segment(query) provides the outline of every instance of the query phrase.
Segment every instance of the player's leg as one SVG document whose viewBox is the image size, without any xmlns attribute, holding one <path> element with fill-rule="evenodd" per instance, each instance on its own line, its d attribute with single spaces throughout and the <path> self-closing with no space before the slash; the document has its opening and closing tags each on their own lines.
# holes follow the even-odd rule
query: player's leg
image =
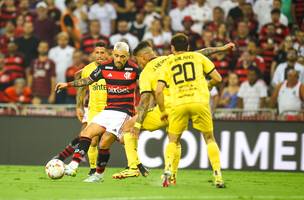
<svg viewBox="0 0 304 200">
<path fill-rule="evenodd" d="M 207 145 L 207 150 L 209 159 L 213 170 L 214 178 L 214 182 L 217 188 L 218 187 L 224 187 L 224 183 L 222 179 L 221 173 L 220 158 L 220 151 L 214 137 L 213 132 L 213 123 L 209 105 L 195 104 L 197 105 L 192 105 L 191 111 L 192 117 L 191 116 L 192 120 L 193 127 L 203 133 L 204 138 Z"/>
<path fill-rule="evenodd" d="M 76 171 L 78 167 L 80 162 L 82 161 L 84 157 L 87 153 L 93 137 L 97 136 L 105 132 L 105 128 L 96 123 L 92 122 L 82 131 L 81 132 L 79 141 L 79 145 L 77 149 L 76 149 L 71 162 L 69 163 L 71 164 L 66 165 L 65 172 L 66 175 L 74 176 L 76 175 Z"/>
<path fill-rule="evenodd" d="M 180 144 L 180 140 L 182 133 L 186 128 L 188 126 L 189 116 L 187 109 L 185 106 L 177 106 L 169 112 L 169 121 L 168 134 L 169 142 L 166 147 L 165 154 L 165 167 L 164 172 L 162 177 L 163 179 L 163 187 L 168 187 L 171 181 L 171 178 L 174 170 L 173 165 L 175 159 L 179 152 L 178 151 L 178 144 Z"/>
<path fill-rule="evenodd" d="M 110 148 L 111 146 L 117 139 L 116 135 L 113 134 L 109 132 L 106 132 L 102 137 L 100 141 L 98 153 L 97 164 L 96 173 L 84 180 L 84 182 L 98 182 L 103 181 L 104 172 L 107 164 L 110 158 Z"/>
<path fill-rule="evenodd" d="M 77 147 L 78 147 L 79 143 L 79 133 L 63 150 L 54 157 L 54 159 L 58 159 L 62 161 L 63 161 L 72 155 L 73 155 L 74 152 Z M 82 123 L 81 131 L 82 130 L 87 126 L 87 123 Z"/>
<path fill-rule="evenodd" d="M 99 136 L 97 136 L 92 138 L 91 144 L 88 151 L 88 156 L 90 168 L 90 170 L 88 174 L 89 175 L 91 175 L 95 173 L 96 171 L 96 165 L 98 153 L 98 148 Z"/>
<path fill-rule="evenodd" d="M 176 148 L 176 152 L 175 157 L 172 164 L 172 175 L 170 179 L 170 184 L 176 185 L 177 174 L 178 170 L 179 163 L 181 156 L 182 150 L 180 140 L 179 141 L 177 144 Z"/>
</svg>

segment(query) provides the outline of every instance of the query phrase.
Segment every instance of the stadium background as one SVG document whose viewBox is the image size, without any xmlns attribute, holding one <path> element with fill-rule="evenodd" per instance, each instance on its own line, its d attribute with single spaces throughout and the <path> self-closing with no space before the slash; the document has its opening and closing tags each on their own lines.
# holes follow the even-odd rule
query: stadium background
<svg viewBox="0 0 304 200">
<path fill-rule="evenodd" d="M 236 1 L 224 0 L 200 0 L 132 1 L 126 0 L 108 1 L 100 0 L 78 1 L 48 0 L 44 1 L 30 0 L 3 0 L 1 4 L 0 42 L 1 46 L 0 61 L 0 94 L 1 134 L 3 138 L 0 152 L 5 152 L 0 159 L 0 164 L 43 164 L 69 141 L 78 132 L 79 124 L 75 119 L 75 111 L 74 107 L 76 90 L 70 89 L 58 95 L 51 90 L 50 75 L 57 81 L 71 81 L 74 73 L 90 61 L 94 42 L 101 40 L 111 46 L 117 41 L 126 41 L 133 50 L 138 42 L 144 39 L 152 41 L 157 52 L 161 55 L 170 53 L 169 46 L 170 39 L 175 32 L 183 32 L 189 36 L 192 50 L 214 46 L 219 46 L 231 41 L 236 44 L 236 50 L 209 57 L 224 78 L 224 83 L 212 92 L 212 107 L 216 121 L 216 135 L 223 150 L 222 160 L 228 169 L 299 170 L 304 170 L 304 141 L 301 130 L 304 117 L 302 107 L 295 110 L 278 111 L 271 98 L 277 85 L 273 81 L 276 68 L 287 63 L 289 68 L 295 67 L 300 72 L 299 81 L 303 83 L 304 61 L 304 43 L 303 28 L 304 2 L 299 0 L 240 0 Z M 266 96 L 241 107 L 237 104 L 235 96 L 247 98 L 246 94 L 230 94 L 227 102 L 227 90 L 232 89 L 238 91 L 247 80 L 247 75 L 249 67 L 258 69 L 261 73 L 258 82 L 263 82 L 264 88 L 267 92 Z M 185 135 L 184 143 L 185 149 L 181 166 L 193 168 L 205 168 L 209 165 L 205 157 L 204 146 L 200 136 L 191 129 L 189 134 Z M 163 162 L 160 151 L 163 147 L 164 134 L 159 132 L 151 134 L 146 133 L 142 135 L 140 153 L 144 163 L 149 167 L 161 167 Z M 44 72 L 36 70 L 39 59 L 38 46 L 39 41 L 47 41 L 50 50 L 47 57 L 52 60 Z M 24 139 L 37 147 L 35 156 L 27 157 L 16 150 L 25 144 Z M 121 167 L 125 165 L 123 149 L 117 145 L 111 165 Z M 58 36 L 65 31 L 69 37 L 67 46 L 57 44 Z M 297 60 L 292 62 L 288 58 L 287 54 L 292 47 L 297 53 Z M 236 74 L 238 81 L 228 80 L 231 74 Z M 234 145 L 246 142 L 247 146 Z M 54 123 L 53 127 L 48 127 L 50 122 Z M 248 109 L 254 112 L 247 114 Z M 265 135 L 265 131 L 270 133 Z"/>
</svg>

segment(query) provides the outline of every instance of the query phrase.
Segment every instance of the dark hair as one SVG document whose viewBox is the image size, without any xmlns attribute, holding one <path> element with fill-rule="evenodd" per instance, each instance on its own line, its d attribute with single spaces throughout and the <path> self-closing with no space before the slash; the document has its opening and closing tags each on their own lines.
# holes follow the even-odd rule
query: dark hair
<svg viewBox="0 0 304 200">
<path fill-rule="evenodd" d="M 261 74 L 260 70 L 256 67 L 255 66 L 251 66 L 248 68 L 248 72 L 251 71 L 255 72 L 258 78 L 259 78 Z"/>
<path fill-rule="evenodd" d="M 94 45 L 95 49 L 97 47 L 102 47 L 107 48 L 107 44 L 106 43 L 102 41 L 99 41 L 95 43 Z"/>
<path fill-rule="evenodd" d="M 275 14 L 279 14 L 280 15 L 281 13 L 280 9 L 273 9 L 272 8 L 271 15 Z"/>
<path fill-rule="evenodd" d="M 213 8 L 213 11 L 218 10 L 222 13 L 224 14 L 225 13 L 223 9 L 221 7 L 217 6 Z"/>
<path fill-rule="evenodd" d="M 171 44 L 175 49 L 175 51 L 187 51 L 188 49 L 189 43 L 188 38 L 185 34 L 181 33 L 177 33 L 179 34 L 175 34 L 172 38 L 171 40 Z"/>
<path fill-rule="evenodd" d="M 71 2 L 72 4 L 73 0 L 65 0 L 65 4 L 66 8 Z"/>
<path fill-rule="evenodd" d="M 149 41 L 143 41 L 139 43 L 133 51 L 133 55 L 135 56 L 143 49 L 150 47 L 152 48 L 152 47 Z"/>
</svg>

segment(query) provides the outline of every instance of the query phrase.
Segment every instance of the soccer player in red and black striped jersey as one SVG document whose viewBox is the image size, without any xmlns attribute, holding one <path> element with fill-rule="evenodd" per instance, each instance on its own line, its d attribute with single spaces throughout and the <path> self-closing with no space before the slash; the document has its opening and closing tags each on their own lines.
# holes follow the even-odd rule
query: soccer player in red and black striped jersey
<svg viewBox="0 0 304 200">
<path fill-rule="evenodd" d="M 136 64 L 129 59 L 129 46 L 123 42 L 117 42 L 114 47 L 113 54 L 113 60 L 106 61 L 97 67 L 88 78 L 81 79 L 67 83 L 58 83 L 55 90 L 60 90 L 67 87 L 81 87 L 89 85 L 100 79 L 105 79 L 108 92 L 107 99 L 107 105 L 103 111 L 97 115 L 87 127 L 81 132 L 80 136 L 79 147 L 75 151 L 72 161 L 65 169 L 65 174 L 73 176 L 75 175 L 80 162 L 87 152 L 91 143 L 91 139 L 95 136 L 102 135 L 101 141 L 99 146 L 100 148 L 98 155 L 97 166 L 96 173 L 85 180 L 85 182 L 94 182 L 101 181 L 103 178 L 104 171 L 110 156 L 109 147 L 118 139 L 119 139 L 122 133 L 122 128 L 124 124 L 130 117 L 134 115 L 135 109 L 135 92 L 139 75 L 139 70 Z"/>
</svg>

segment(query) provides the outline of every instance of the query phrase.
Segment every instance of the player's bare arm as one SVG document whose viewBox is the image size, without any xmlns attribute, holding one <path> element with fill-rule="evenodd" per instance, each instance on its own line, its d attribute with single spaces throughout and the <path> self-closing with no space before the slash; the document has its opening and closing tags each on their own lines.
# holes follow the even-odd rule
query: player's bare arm
<svg viewBox="0 0 304 200">
<path fill-rule="evenodd" d="M 82 120 L 84 113 L 84 99 L 86 94 L 87 88 L 85 87 L 79 87 L 78 89 L 77 87 L 76 100 L 76 113 L 79 120 L 82 121 Z M 77 72 L 74 77 L 75 77 L 75 80 L 77 80 L 81 79 L 81 72 L 82 72 L 81 70 Z"/>
<path fill-rule="evenodd" d="M 199 50 L 196 52 L 200 53 L 205 56 L 209 56 L 217 53 L 228 51 L 235 48 L 235 44 L 231 42 L 223 46 L 219 47 L 210 47 Z"/>
<path fill-rule="evenodd" d="M 211 78 L 211 79 L 208 83 L 208 89 L 210 90 L 215 86 L 217 86 L 220 82 L 221 84 L 222 79 L 221 75 L 218 73 L 216 69 L 215 69 L 209 74 L 208 74 Z"/>
<path fill-rule="evenodd" d="M 81 87 L 88 86 L 94 82 L 96 82 L 89 77 L 81 79 L 78 80 L 75 80 L 71 82 L 65 83 L 58 83 L 56 86 L 55 91 L 59 91 L 68 87 Z"/>
<path fill-rule="evenodd" d="M 166 83 L 162 81 L 158 81 L 157 87 L 155 93 L 156 101 L 159 106 L 161 113 L 162 111 L 161 119 L 163 120 L 167 120 L 168 116 L 168 114 L 166 113 L 164 101 L 164 96 L 163 91 L 166 86 Z"/>
</svg>

